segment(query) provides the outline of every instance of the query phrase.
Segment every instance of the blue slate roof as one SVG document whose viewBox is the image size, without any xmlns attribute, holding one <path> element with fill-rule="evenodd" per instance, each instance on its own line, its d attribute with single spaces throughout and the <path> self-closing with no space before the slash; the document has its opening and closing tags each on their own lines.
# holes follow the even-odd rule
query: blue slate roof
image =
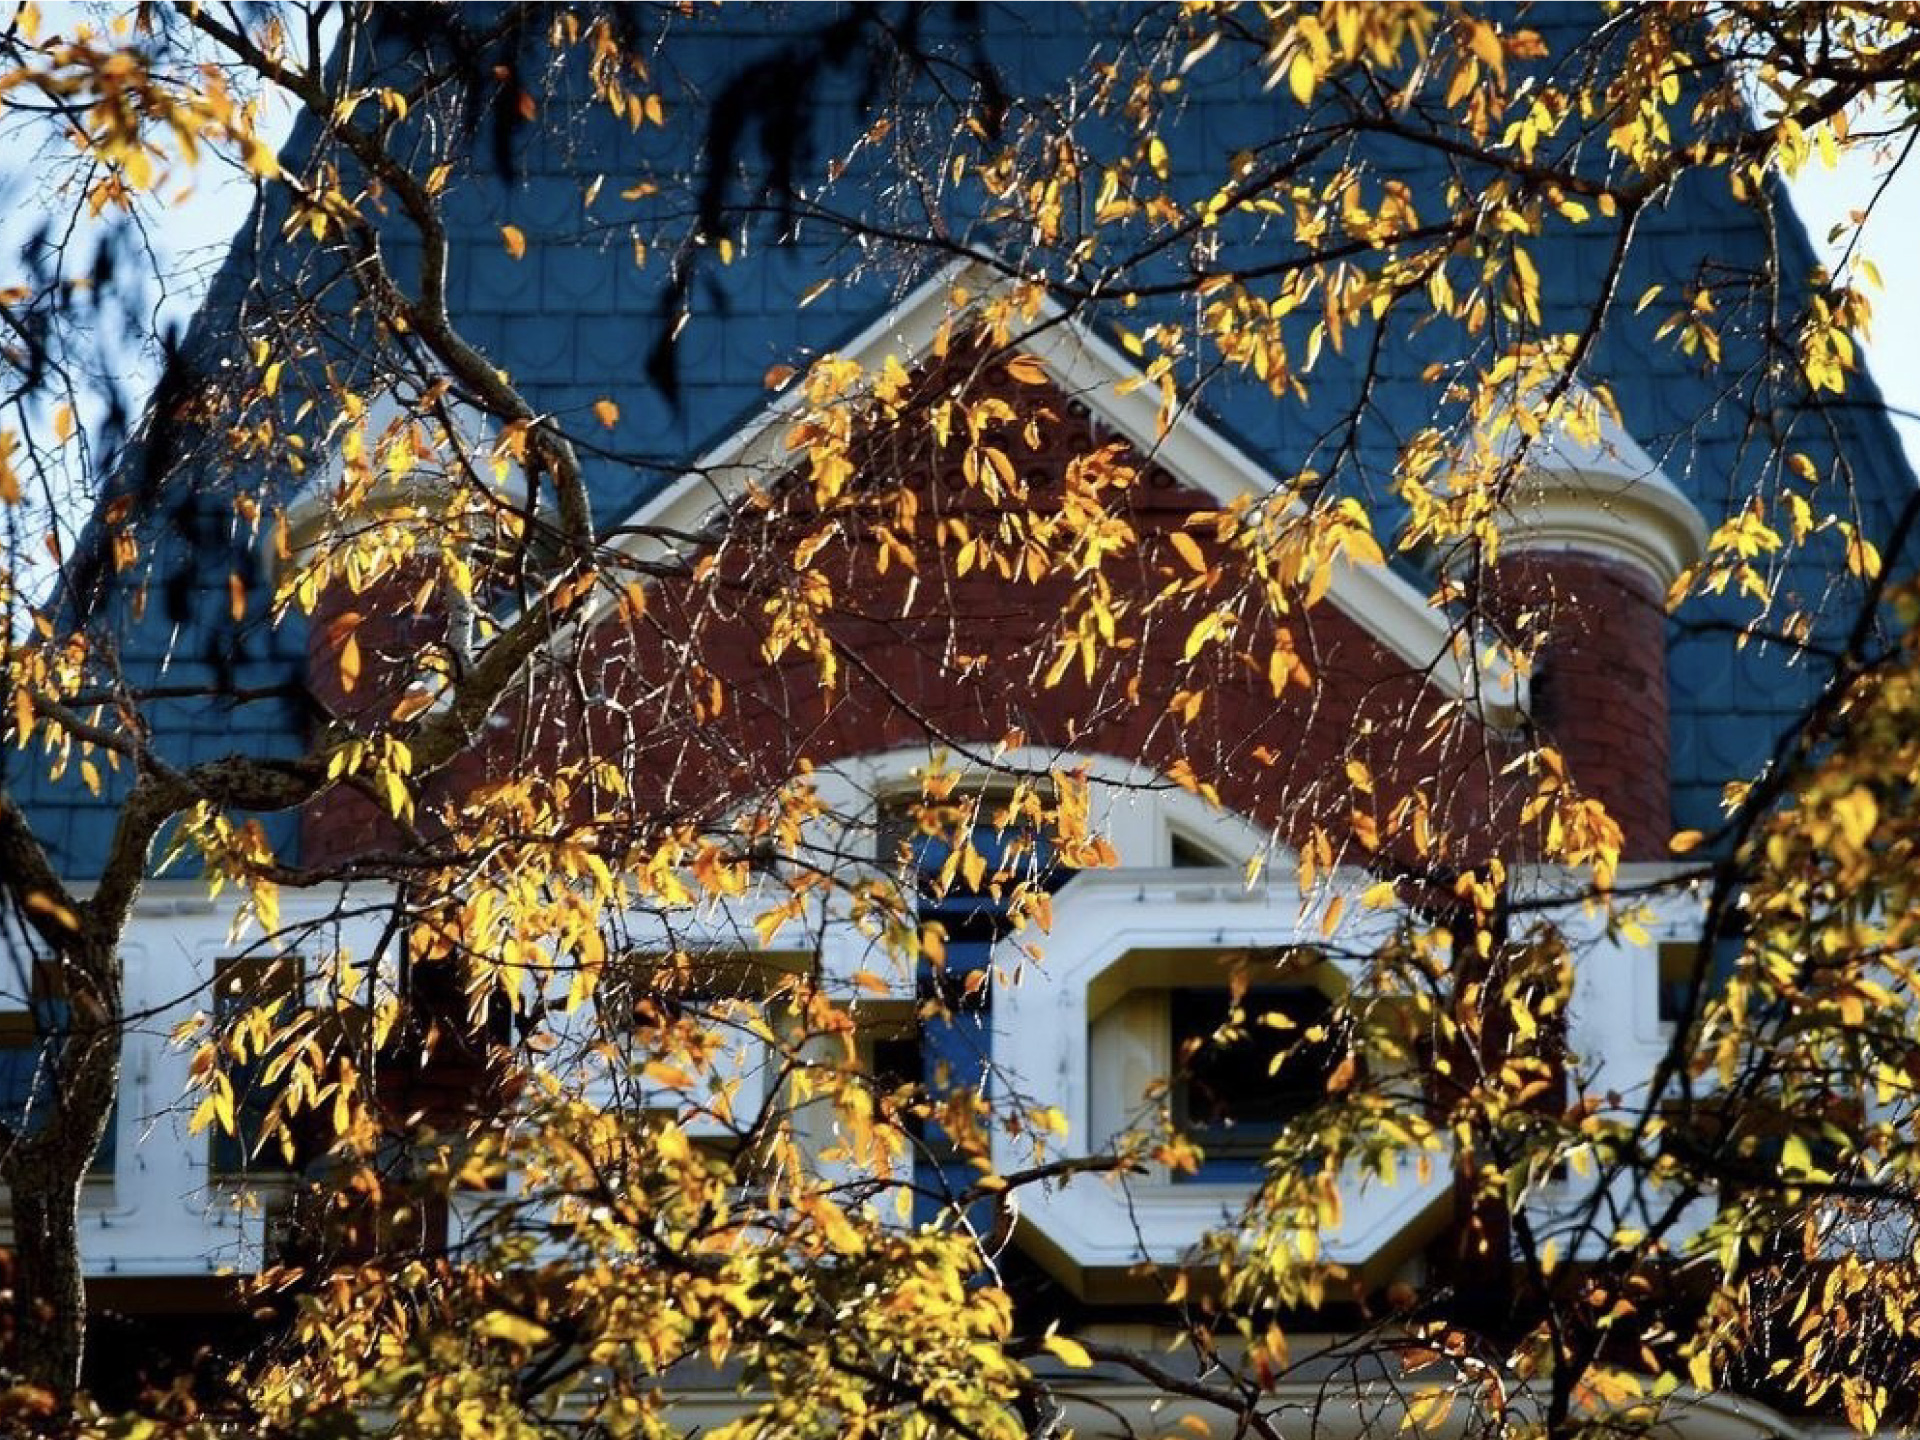
<svg viewBox="0 0 1920 1440">
<path fill-rule="evenodd" d="M 825 350 L 879 314 L 927 265 L 880 259 L 801 306 L 819 280 L 845 276 L 857 253 L 827 224 L 802 224 L 792 243 L 776 244 L 772 224 L 751 225 L 733 265 L 701 264 L 675 351 L 677 394 L 647 379 L 647 362 L 676 316 L 661 309 L 680 255 L 659 247 L 636 265 L 630 229 L 660 220 L 665 198 L 618 199 L 643 160 L 673 165 L 700 151 L 710 100 L 758 62 L 776 76 L 799 35 L 839 13 L 823 7 L 721 7 L 681 17 L 656 66 L 669 123 L 635 132 L 594 107 L 557 102 L 514 140 L 515 173 L 503 178 L 481 151 L 449 185 L 450 305 L 462 333 L 510 373 L 536 406 L 562 418 L 603 452 L 590 471 L 598 513 L 615 521 L 764 405 L 767 368 Z M 1729 335 L 1723 362 L 1710 373 L 1652 334 L 1665 305 L 1633 317 L 1632 304 L 1654 282 L 1677 288 L 1709 262 L 1725 273 L 1763 265 L 1769 246 L 1763 222 L 1713 177 L 1693 177 L 1642 219 L 1638 245 L 1589 371 L 1612 386 L 1630 431 L 1713 522 L 1773 458 L 1774 438 L 1749 433 L 1744 406 L 1716 402 L 1754 358 L 1749 343 Z M 239 623 L 228 617 L 227 569 L 258 572 L 261 547 L 231 532 L 230 489 L 286 484 L 286 476 L 231 474 L 212 451 L 161 484 L 152 498 L 166 518 L 147 547 L 154 567 L 176 581 L 137 618 L 111 598 L 128 674 L 172 686 L 280 687 L 299 680 L 305 639 L 299 622 L 272 629 L 255 605 Z M 1711 829 L 1725 780 L 1752 772 L 1822 678 L 1762 643 L 1739 649 L 1715 623 L 1747 620 L 1748 608 L 1733 600 L 1693 602 L 1675 622 L 1671 664 L 1675 823 Z M 1273 398 L 1261 384 L 1223 375 L 1203 393 L 1208 416 L 1278 475 L 1312 462 L 1328 417 L 1358 390 L 1357 346 L 1315 368 L 1310 406 Z M 1129 7 L 982 7 L 982 39 L 1015 95 L 1047 95 L 1086 71 L 1089 30 L 1107 43 L 1138 13 Z M 1276 100 L 1224 63 L 1196 66 L 1169 137 L 1174 183 L 1192 193 L 1216 185 L 1227 157 L 1267 134 Z M 1437 397 L 1420 368 L 1451 357 L 1443 333 L 1408 334 L 1394 335 L 1362 436 L 1358 471 L 1342 480 L 1368 499 L 1383 533 L 1395 528 L 1395 504 L 1384 485 L 1400 441 L 1436 416 Z M 279 198 L 243 229 L 186 348 L 189 359 L 213 375 L 302 259 L 298 244 L 277 245 Z M 1865 529 L 1883 535 L 1913 482 L 1870 381 L 1861 380 L 1846 406 L 1801 419 L 1794 443 L 1820 461 L 1841 453 L 1852 466 Z M 168 701 L 155 707 L 156 744 L 169 759 L 194 762 L 235 749 L 283 755 L 299 749 L 309 717 L 297 693 L 244 702 Z M 15 758 L 6 773 L 69 877 L 97 874 L 112 821 L 113 787 L 97 802 L 71 778 L 53 783 Z M 1597 227 L 1551 234 L 1531 244 L 1548 292 L 1591 289 L 1612 240 Z M 842 151 L 855 134 L 861 67 L 853 62 L 815 75 L 808 113 L 820 157 Z M 872 215 L 886 175 L 869 161 L 825 192 L 824 202 Z M 949 234 L 971 245 L 998 241 L 977 219 L 977 197 L 962 184 L 946 200 Z M 1833 553 L 1813 546 L 1793 561 L 1787 584 L 1815 597 L 1834 580 Z M 1814 263 L 1803 233 L 1782 204 L 1777 233 L 1796 284 Z M 1593 11 L 1568 6 L 1530 17 L 1558 31 L 1591 23 Z M 961 54 L 974 36 L 940 10 L 928 22 Z M 1265 242 L 1250 225 L 1226 226 L 1222 243 L 1252 254 Z M 1436 160 L 1399 177 L 1428 194 L 1445 177 Z M 608 433 L 590 415 L 599 397 L 617 399 L 621 419 Z M 515 261 L 499 242 L 503 223 L 526 233 L 526 257 Z M 594 173 L 608 177 L 591 208 L 582 193 Z M 293 822 L 278 816 L 269 824 L 289 843 Z M 122 485 L 139 484 L 137 455 Z M 1547 323 L 1577 324 L 1565 310 Z"/>
</svg>

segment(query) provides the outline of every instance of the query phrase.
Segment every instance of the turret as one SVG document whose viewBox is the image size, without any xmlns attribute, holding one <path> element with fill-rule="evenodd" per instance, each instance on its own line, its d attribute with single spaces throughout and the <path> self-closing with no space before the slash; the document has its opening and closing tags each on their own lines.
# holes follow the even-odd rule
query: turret
<svg viewBox="0 0 1920 1440">
<path fill-rule="evenodd" d="M 1664 859 L 1671 832 L 1666 595 L 1677 576 L 1703 554 L 1708 533 L 1699 513 L 1647 453 L 1608 416 L 1591 442 L 1552 432 L 1531 446 L 1512 501 L 1502 516 L 1500 555 L 1486 586 L 1492 614 L 1518 643 L 1537 640 L 1530 690 L 1529 720 L 1562 755 L 1572 780 L 1585 794 L 1600 799 L 1623 829 L 1627 859 Z"/>
</svg>

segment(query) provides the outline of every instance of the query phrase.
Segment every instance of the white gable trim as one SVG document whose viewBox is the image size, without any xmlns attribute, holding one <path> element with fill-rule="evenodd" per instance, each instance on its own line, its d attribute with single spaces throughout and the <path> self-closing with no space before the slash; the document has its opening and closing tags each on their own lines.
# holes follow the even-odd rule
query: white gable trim
<svg viewBox="0 0 1920 1440">
<path fill-rule="evenodd" d="M 1100 421 L 1181 481 L 1223 505 L 1271 495 L 1273 483 L 1266 469 L 1188 409 L 1177 414 L 1166 436 L 1158 435 L 1158 393 L 1138 383 L 1141 371 L 1121 351 L 1073 319 L 1049 297 L 1019 348 L 1038 357 L 1061 390 L 1087 404 Z M 1450 698 L 1471 698 L 1491 724 L 1508 724 L 1525 709 L 1525 678 L 1474 653 L 1470 637 L 1415 586 L 1386 566 L 1359 566 L 1338 562 L 1327 594 L 1333 604 Z M 751 484 L 792 466 L 785 434 L 805 404 L 800 385 L 794 383 L 747 425 L 700 458 L 688 472 L 638 509 L 623 523 L 642 532 L 622 536 L 613 549 L 637 561 L 656 564 L 686 557 L 680 545 L 658 532 L 698 535 L 715 510 L 732 506 Z M 891 353 L 909 367 L 930 353 L 936 334 L 956 313 L 953 297 L 956 285 L 975 298 L 1007 284 L 972 262 L 957 262 L 929 278 L 838 350 L 870 373 Z"/>
</svg>

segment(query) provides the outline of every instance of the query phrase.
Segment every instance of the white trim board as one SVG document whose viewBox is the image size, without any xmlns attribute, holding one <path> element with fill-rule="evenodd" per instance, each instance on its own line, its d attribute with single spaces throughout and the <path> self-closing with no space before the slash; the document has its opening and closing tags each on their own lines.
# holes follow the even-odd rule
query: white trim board
<svg viewBox="0 0 1920 1440">
<path fill-rule="evenodd" d="M 1266 469 L 1188 408 L 1178 411 L 1166 435 L 1158 435 L 1158 391 L 1140 384 L 1141 372 L 1124 354 L 1047 297 L 1035 324 L 1017 343 L 1040 361 L 1061 390 L 1087 405 L 1103 424 L 1126 439 L 1138 452 L 1221 505 L 1269 496 L 1274 486 Z M 1491 725 L 1512 724 L 1526 708 L 1525 678 L 1477 653 L 1455 622 L 1430 604 L 1429 597 L 1389 567 L 1335 562 L 1328 597 L 1334 605 L 1450 699 L 1473 699 Z M 796 381 L 737 432 L 699 458 L 691 469 L 628 516 L 622 524 L 641 532 L 620 536 L 611 549 L 643 564 L 683 558 L 659 531 L 699 534 L 715 510 L 735 504 L 750 484 L 794 465 L 784 434 L 805 406 L 801 387 Z M 971 261 L 943 268 L 837 350 L 871 374 L 890 353 L 910 368 L 931 353 L 936 334 L 957 314 L 953 297 L 958 286 L 976 301 L 1008 284 Z"/>
</svg>

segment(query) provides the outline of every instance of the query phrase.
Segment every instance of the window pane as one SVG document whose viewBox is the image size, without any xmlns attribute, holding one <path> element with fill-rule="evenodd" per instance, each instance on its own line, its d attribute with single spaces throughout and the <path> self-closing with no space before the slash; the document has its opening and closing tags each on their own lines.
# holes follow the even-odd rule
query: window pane
<svg viewBox="0 0 1920 1440">
<path fill-rule="evenodd" d="M 1224 989 L 1177 989 L 1171 994 L 1170 1019 L 1176 1070 L 1174 1092 L 1176 1120 L 1210 1155 L 1244 1154 L 1268 1148 L 1284 1123 L 1311 1108 L 1324 1096 L 1326 1081 L 1339 1060 L 1340 1044 L 1332 1034 L 1310 1039 L 1307 1032 L 1324 1025 L 1332 1005 L 1324 993 L 1310 986 L 1255 988 L 1242 997 L 1242 1023 L 1233 1024 L 1232 995 Z M 1283 1016 L 1292 1024 L 1283 1028 L 1261 1021 L 1268 1014 Z"/>
<path fill-rule="evenodd" d="M 31 1011 L 0 1013 L 0 1123 L 29 1134 L 43 1126 L 57 1101 L 58 1082 L 51 1068 L 51 1051 L 65 1033 L 71 1012 L 64 999 L 43 996 L 31 1000 Z M 112 1175 L 117 1145 L 117 1101 L 89 1171 L 96 1177 Z"/>
<path fill-rule="evenodd" d="M 268 1060 L 254 1055 L 243 1063 L 222 1057 L 234 1094 L 235 1133 L 229 1134 L 216 1125 L 210 1129 L 209 1163 L 214 1174 L 229 1175 L 247 1172 L 284 1173 L 290 1168 L 278 1139 L 268 1134 L 267 1118 L 278 1089 L 261 1079 Z M 252 1009 L 282 995 L 297 1001 L 301 975 L 298 957 L 246 958 L 223 959 L 216 964 L 214 1011 L 216 1023 L 223 1028 Z M 292 1168 L 298 1168 L 301 1157 L 297 1154 Z"/>
</svg>

